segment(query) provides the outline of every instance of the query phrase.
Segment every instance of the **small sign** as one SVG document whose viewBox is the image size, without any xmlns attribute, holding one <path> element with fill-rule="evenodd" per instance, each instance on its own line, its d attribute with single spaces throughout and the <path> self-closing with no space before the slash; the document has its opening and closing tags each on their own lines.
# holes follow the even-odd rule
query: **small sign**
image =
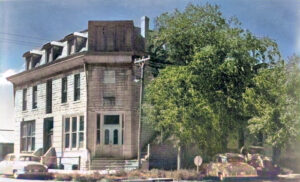
<svg viewBox="0 0 300 182">
<path fill-rule="evenodd" d="M 197 166 L 201 166 L 201 165 L 203 161 L 201 156 L 196 156 L 194 159 L 194 164 Z"/>
<path fill-rule="evenodd" d="M 203 161 L 202 157 L 200 156 L 196 156 L 194 159 L 194 163 L 197 167 L 197 172 L 199 172 L 199 165 L 200 167 Z"/>
</svg>

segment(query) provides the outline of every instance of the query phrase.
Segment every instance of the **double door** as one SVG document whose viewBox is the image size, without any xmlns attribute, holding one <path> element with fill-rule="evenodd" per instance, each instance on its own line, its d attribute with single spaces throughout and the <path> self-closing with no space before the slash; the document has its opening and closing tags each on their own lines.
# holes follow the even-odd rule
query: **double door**
<svg viewBox="0 0 300 182">
<path fill-rule="evenodd" d="M 121 142 L 122 136 L 122 124 L 120 115 L 98 115 L 97 118 L 97 127 L 96 131 L 97 131 L 96 137 L 97 135 L 96 144 L 96 155 L 100 157 L 109 157 L 118 158 L 122 156 L 122 140 Z"/>
</svg>

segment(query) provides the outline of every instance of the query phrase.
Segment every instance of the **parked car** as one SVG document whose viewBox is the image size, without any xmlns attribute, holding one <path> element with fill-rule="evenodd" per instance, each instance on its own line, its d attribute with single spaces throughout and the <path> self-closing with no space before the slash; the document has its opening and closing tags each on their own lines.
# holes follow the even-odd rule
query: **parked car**
<svg viewBox="0 0 300 182">
<path fill-rule="evenodd" d="M 243 155 L 239 154 L 231 153 L 227 153 L 223 154 L 218 154 L 214 157 L 214 161 L 208 164 L 205 168 L 205 176 L 208 177 L 216 177 L 221 179 L 219 180 L 223 180 L 224 178 L 233 177 L 255 177 L 257 176 L 257 172 L 255 168 L 247 163 Z"/>
<path fill-rule="evenodd" d="M 264 147 L 258 146 L 251 146 L 247 147 L 243 147 L 241 150 L 241 152 L 245 157 L 246 159 L 248 164 L 252 166 L 257 170 L 258 176 L 265 177 L 276 177 L 280 172 L 280 167 L 275 164 L 273 164 L 273 162 L 270 158 L 265 155 L 265 151 Z"/>
<path fill-rule="evenodd" d="M 0 174 L 9 175 L 13 175 L 15 179 L 16 178 L 25 177 L 35 177 L 39 176 L 39 177 L 44 174 L 47 173 L 48 167 L 40 163 L 40 157 L 30 154 L 22 154 L 18 155 L 12 154 L 7 154 L 3 161 L 0 162 Z"/>
</svg>

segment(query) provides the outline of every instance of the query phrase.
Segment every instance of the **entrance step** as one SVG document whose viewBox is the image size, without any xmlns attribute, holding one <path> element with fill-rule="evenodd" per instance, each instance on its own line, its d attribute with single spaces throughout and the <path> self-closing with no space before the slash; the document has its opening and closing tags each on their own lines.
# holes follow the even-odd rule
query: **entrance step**
<svg viewBox="0 0 300 182">
<path fill-rule="evenodd" d="M 137 160 L 128 160 L 114 159 L 110 159 L 96 158 L 91 160 L 91 170 L 105 170 L 109 169 L 118 170 L 129 170 L 136 169 L 138 166 Z"/>
</svg>

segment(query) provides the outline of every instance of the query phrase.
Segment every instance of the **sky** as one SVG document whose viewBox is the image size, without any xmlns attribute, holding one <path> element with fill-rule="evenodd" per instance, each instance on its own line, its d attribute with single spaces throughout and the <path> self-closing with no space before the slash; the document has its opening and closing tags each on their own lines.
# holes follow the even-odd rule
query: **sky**
<svg viewBox="0 0 300 182">
<path fill-rule="evenodd" d="M 174 11 L 175 8 L 183 10 L 187 4 L 191 3 L 196 4 L 202 4 L 209 3 L 219 5 L 224 16 L 228 18 L 234 16 L 238 18 L 242 24 L 242 27 L 249 30 L 259 37 L 267 36 L 277 42 L 283 58 L 285 59 L 295 54 L 300 55 L 300 0 L 0 0 L 0 106 L 0 129 L 13 129 L 14 120 L 13 115 L 13 92 L 12 85 L 6 79 L 6 77 L 24 70 L 24 62 L 22 55 L 27 51 L 39 47 L 49 41 L 54 40 L 59 40 L 69 33 L 86 29 L 89 20 L 134 20 L 136 26 L 139 26 L 141 17 L 145 15 L 150 18 L 150 26 L 153 27 L 154 18 L 163 13 Z"/>
</svg>

